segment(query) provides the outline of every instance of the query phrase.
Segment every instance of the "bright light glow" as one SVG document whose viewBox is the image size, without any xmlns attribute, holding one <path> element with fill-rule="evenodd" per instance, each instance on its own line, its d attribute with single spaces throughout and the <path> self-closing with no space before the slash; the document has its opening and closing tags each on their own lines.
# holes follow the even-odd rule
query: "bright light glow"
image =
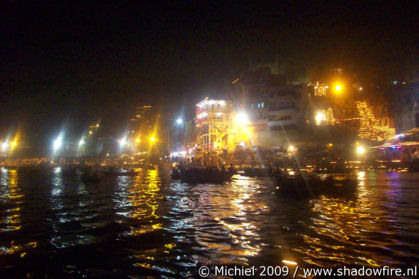
<svg viewBox="0 0 419 279">
<path fill-rule="evenodd" d="M 359 87 L 359 91 L 362 91 L 363 89 L 363 87 Z"/>
<path fill-rule="evenodd" d="M 121 148 L 125 147 L 126 143 L 127 145 L 127 141 L 126 137 L 124 137 L 119 140 L 119 144 Z"/>
<path fill-rule="evenodd" d="M 236 122 L 240 125 L 247 125 L 248 123 L 248 117 L 246 113 L 242 112 L 237 114 L 235 120 L 236 118 Z"/>
<path fill-rule="evenodd" d="M 335 90 L 339 92 L 339 91 L 343 90 L 342 89 L 341 85 L 336 85 L 335 88 Z"/>
<path fill-rule="evenodd" d="M 55 152 L 57 151 L 62 147 L 63 141 L 62 135 L 59 135 L 53 142 L 53 151 Z"/>
<path fill-rule="evenodd" d="M 93 131 L 89 131 L 90 136 L 92 133 L 93 135 Z"/>
<path fill-rule="evenodd" d="M 101 126 L 98 124 L 96 124 L 96 127 L 99 128 Z"/>
<path fill-rule="evenodd" d="M 356 152 L 358 155 L 362 155 L 366 153 L 366 150 L 364 146 L 359 145 L 358 147 L 357 145 Z"/>
<path fill-rule="evenodd" d="M 153 142 L 155 142 L 156 138 L 155 140 L 155 137 L 150 137 L 150 141 Z"/>
<path fill-rule="evenodd" d="M 82 147 L 85 143 L 84 139 L 82 138 L 81 138 L 78 144 L 79 147 Z"/>
<path fill-rule="evenodd" d="M 9 146 L 8 141 L 6 141 L 2 143 L 1 145 L 1 149 L 4 153 L 6 151 Z"/>
<path fill-rule="evenodd" d="M 13 141 L 11 144 L 12 149 L 13 148 L 17 145 L 16 141 Z"/>
<path fill-rule="evenodd" d="M 140 142 L 140 138 L 136 138 L 135 142 L 136 140 L 136 143 L 138 143 Z"/>
<path fill-rule="evenodd" d="M 240 142 L 240 146 L 245 147 L 245 142 L 241 141 L 243 142 Z"/>
<path fill-rule="evenodd" d="M 296 150 L 295 146 L 291 145 L 288 147 L 288 152 L 294 152 Z"/>
<path fill-rule="evenodd" d="M 217 112 L 216 115 L 218 117 L 220 117 L 222 114 L 222 112 Z"/>
<path fill-rule="evenodd" d="M 178 118 L 176 121 L 177 124 L 180 125 L 183 123 L 183 119 L 182 118 Z"/>
<path fill-rule="evenodd" d="M 227 103 L 226 102 L 225 100 L 208 100 L 206 99 L 197 104 L 197 106 L 201 108 L 204 106 L 218 104 L 222 106 L 223 106 Z"/>
<path fill-rule="evenodd" d="M 182 158 L 186 157 L 187 152 L 185 151 L 174 151 L 176 152 L 172 152 L 170 155 L 170 157 L 184 157 Z"/>
<path fill-rule="evenodd" d="M 208 113 L 207 112 L 203 112 L 201 113 L 196 117 L 200 119 L 208 116 Z"/>
<path fill-rule="evenodd" d="M 322 111 L 318 111 L 317 113 L 316 111 L 315 119 L 316 125 L 320 125 L 322 122 L 326 121 L 326 114 Z"/>
<path fill-rule="evenodd" d="M 287 260 L 283 260 L 281 261 L 285 264 L 292 265 L 297 265 L 297 263 L 293 261 Z"/>
</svg>

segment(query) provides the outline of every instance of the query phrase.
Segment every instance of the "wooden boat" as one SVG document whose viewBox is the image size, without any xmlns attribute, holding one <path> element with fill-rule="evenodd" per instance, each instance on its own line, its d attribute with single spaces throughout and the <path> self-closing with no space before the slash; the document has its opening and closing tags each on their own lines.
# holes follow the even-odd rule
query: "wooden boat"
<svg viewBox="0 0 419 279">
<path fill-rule="evenodd" d="M 134 176 L 138 175 L 139 171 L 129 170 L 121 170 L 117 171 L 111 170 L 110 171 L 106 171 L 102 173 L 105 175 L 110 176 Z"/>
<path fill-rule="evenodd" d="M 85 183 L 99 183 L 102 179 L 100 175 L 98 174 L 93 174 L 83 173 L 81 176 L 81 180 Z"/>
<path fill-rule="evenodd" d="M 233 175 L 234 175 L 235 171 L 231 168 L 227 170 L 223 168 L 224 169 L 215 168 L 211 167 L 209 168 L 177 168 L 172 170 L 172 179 L 192 184 L 196 184 L 209 183 L 220 184 L 230 180 Z"/>
<path fill-rule="evenodd" d="M 302 175 L 300 174 L 292 177 L 288 176 L 283 176 L 277 177 L 277 184 L 276 191 L 281 194 L 287 195 L 298 198 L 306 198 L 315 197 L 320 195 L 335 196 L 345 196 L 354 195 L 357 185 L 357 181 L 347 176 L 329 176 L 324 179 L 318 176 L 310 175 Z"/>
</svg>

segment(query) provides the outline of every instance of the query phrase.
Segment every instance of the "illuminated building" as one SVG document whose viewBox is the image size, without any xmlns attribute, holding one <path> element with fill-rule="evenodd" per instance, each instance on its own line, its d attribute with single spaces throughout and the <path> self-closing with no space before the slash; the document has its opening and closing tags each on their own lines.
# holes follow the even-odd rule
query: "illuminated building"
<svg viewBox="0 0 419 279">
<path fill-rule="evenodd" d="M 147 135 L 153 131 L 153 128 L 155 123 L 156 117 L 156 113 L 155 109 L 151 106 L 149 105 L 145 105 L 147 106 L 142 106 L 136 107 L 135 113 L 134 117 L 130 119 L 130 122 L 129 133 L 132 134 L 138 133 L 143 134 L 147 134 Z"/>
<path fill-rule="evenodd" d="M 395 105 L 395 125 L 398 133 L 409 130 L 415 128 L 419 128 L 419 81 L 414 82 L 410 82 L 396 87 L 394 91 L 395 91 L 397 98 Z"/>
<path fill-rule="evenodd" d="M 232 82 L 234 90 L 234 99 L 238 107 L 248 113 L 249 117 L 248 131 L 253 146 L 271 147 L 285 144 L 284 130 L 296 130 L 305 125 L 305 111 L 306 103 L 305 85 L 291 85 L 286 83 L 286 79 L 284 74 L 284 70 L 279 69 L 276 64 L 272 65 L 268 65 L 253 66 L 246 72 Z"/>
<path fill-rule="evenodd" d="M 358 134 L 360 138 L 367 139 L 374 141 L 380 141 L 390 139 L 395 136 L 395 129 L 389 126 L 389 123 L 383 123 L 377 119 L 374 114 L 373 108 L 366 103 L 368 102 L 362 101 L 357 101 L 357 107 L 359 112 L 360 120 L 360 125 Z"/>
<path fill-rule="evenodd" d="M 221 100 L 213 100 L 207 98 L 197 104 L 196 105 L 196 126 L 198 131 L 197 134 L 197 140 L 199 147 L 205 150 L 217 150 L 227 148 L 229 141 L 229 129 L 232 119 L 233 105 L 231 101 Z"/>
<path fill-rule="evenodd" d="M 334 115 L 332 107 L 332 103 L 329 93 L 331 89 L 327 84 L 317 82 L 313 84 L 308 84 L 306 89 L 308 94 L 309 100 L 308 99 L 309 105 L 309 116 L 308 118 L 309 122 L 317 126 L 330 125 L 335 125 L 335 120 Z"/>
</svg>

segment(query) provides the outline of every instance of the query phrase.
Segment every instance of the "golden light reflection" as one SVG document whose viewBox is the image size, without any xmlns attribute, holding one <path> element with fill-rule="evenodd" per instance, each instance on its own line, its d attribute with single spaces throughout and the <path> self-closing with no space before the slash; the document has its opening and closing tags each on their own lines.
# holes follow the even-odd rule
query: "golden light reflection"
<svg viewBox="0 0 419 279">
<path fill-rule="evenodd" d="M 6 190 L 1 192 L 1 197 L 2 203 L 10 205 L 10 209 L 7 209 L 8 214 L 3 218 L 2 223 L 6 225 L 4 228 L 0 228 L 0 232 L 9 231 L 15 231 L 20 230 L 22 226 L 21 221 L 21 209 L 20 205 L 24 196 L 21 192 L 21 190 L 18 184 L 18 178 L 16 170 L 10 170 L 1 173 L 1 187 Z"/>
<path fill-rule="evenodd" d="M 194 220 L 194 227 L 198 230 L 195 237 L 196 241 L 202 245 L 207 247 L 211 250 L 215 250 L 219 253 L 223 254 L 225 258 L 217 259 L 224 264 L 235 263 L 240 257 L 240 261 L 247 261 L 245 257 L 258 255 L 262 248 L 262 242 L 259 233 L 260 228 L 256 226 L 254 219 L 250 215 L 256 212 L 259 213 L 269 210 L 265 203 L 260 200 L 253 197 L 257 192 L 254 182 L 250 177 L 240 177 L 228 185 L 224 185 L 223 195 L 211 195 L 212 190 L 210 185 L 204 185 L 195 189 L 199 192 L 199 199 L 196 210 L 201 217 Z M 219 234 L 227 234 L 234 246 L 226 243 L 217 241 Z M 216 222 L 208 229 L 205 224 Z M 216 189 L 212 191 L 220 191 Z"/>
<path fill-rule="evenodd" d="M 2 171 L 0 177 L 0 182 L 1 186 L 0 193 L 0 200 L 3 205 L 7 205 L 8 209 L 6 210 L 7 214 L 1 221 L 0 225 L 0 232 L 19 231 L 22 227 L 21 212 L 22 210 L 20 205 L 23 203 L 24 194 L 22 193 L 21 189 L 18 184 L 18 175 L 16 170 L 9 170 L 7 171 Z M 14 241 L 10 241 L 10 245 L 4 246 L 0 246 L 0 255 L 4 255 L 11 254 L 20 253 L 20 257 L 22 258 L 26 256 L 26 252 L 21 251 L 34 248 L 38 245 L 36 241 L 32 241 L 24 244 L 19 244 Z"/>
<path fill-rule="evenodd" d="M 129 190 L 128 201 L 132 206 L 133 210 L 130 216 L 133 219 L 141 221 L 141 225 L 135 226 L 132 227 L 131 235 L 139 235 L 162 229 L 164 227 L 160 222 L 160 217 L 157 213 L 159 205 L 163 197 L 160 193 L 160 181 L 157 170 L 148 170 L 146 174 L 143 173 L 135 178 Z"/>
<path fill-rule="evenodd" d="M 304 255 L 304 261 L 309 264 L 318 265 L 324 265 L 324 261 L 330 261 L 339 262 L 342 264 L 351 264 L 355 261 L 362 262 L 367 265 L 372 266 L 376 266 L 377 259 L 372 259 L 369 254 L 361 249 L 357 250 L 357 258 L 353 259 L 350 254 L 344 252 L 346 247 L 353 246 L 362 246 L 362 244 L 358 243 L 358 239 L 363 239 L 362 235 L 375 232 L 385 231 L 380 222 L 373 222 L 370 220 L 377 220 L 372 209 L 374 201 L 369 200 L 368 196 L 363 196 L 359 195 L 358 200 L 348 200 L 323 197 L 317 200 L 312 201 L 313 206 L 312 211 L 317 214 L 312 219 L 311 229 L 315 231 L 319 237 L 313 237 L 313 235 L 303 235 L 304 242 L 311 248 L 299 252 Z M 357 173 L 357 177 L 360 188 L 363 188 L 366 173 L 361 171 Z M 377 245 L 385 247 L 385 243 L 377 244 Z M 339 243 L 344 245 L 336 245 L 332 243 Z"/>
</svg>

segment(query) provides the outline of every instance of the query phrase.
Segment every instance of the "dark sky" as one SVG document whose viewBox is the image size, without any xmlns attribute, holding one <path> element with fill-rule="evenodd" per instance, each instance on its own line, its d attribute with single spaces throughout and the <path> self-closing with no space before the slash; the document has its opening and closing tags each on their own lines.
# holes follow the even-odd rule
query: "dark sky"
<svg viewBox="0 0 419 279">
<path fill-rule="evenodd" d="M 364 1 L 356 4 L 352 1 L 315 2 L 273 1 L 150 1 L 146 4 L 120 1 L 6 1 L 1 12 L 1 85 L 0 138 L 12 128 L 20 127 L 39 141 L 63 126 L 80 132 L 90 122 L 101 120 L 114 130 L 125 128 L 127 116 L 135 105 L 152 104 L 170 104 L 175 112 L 207 95 L 226 93 L 232 79 L 245 67 L 250 56 L 278 53 L 281 60 L 313 67 L 320 65 L 331 65 L 363 69 L 379 67 L 389 61 L 403 61 L 417 56 L 418 38 L 418 9 L 414 1 L 398 1 L 389 6 L 383 1 Z"/>
</svg>

